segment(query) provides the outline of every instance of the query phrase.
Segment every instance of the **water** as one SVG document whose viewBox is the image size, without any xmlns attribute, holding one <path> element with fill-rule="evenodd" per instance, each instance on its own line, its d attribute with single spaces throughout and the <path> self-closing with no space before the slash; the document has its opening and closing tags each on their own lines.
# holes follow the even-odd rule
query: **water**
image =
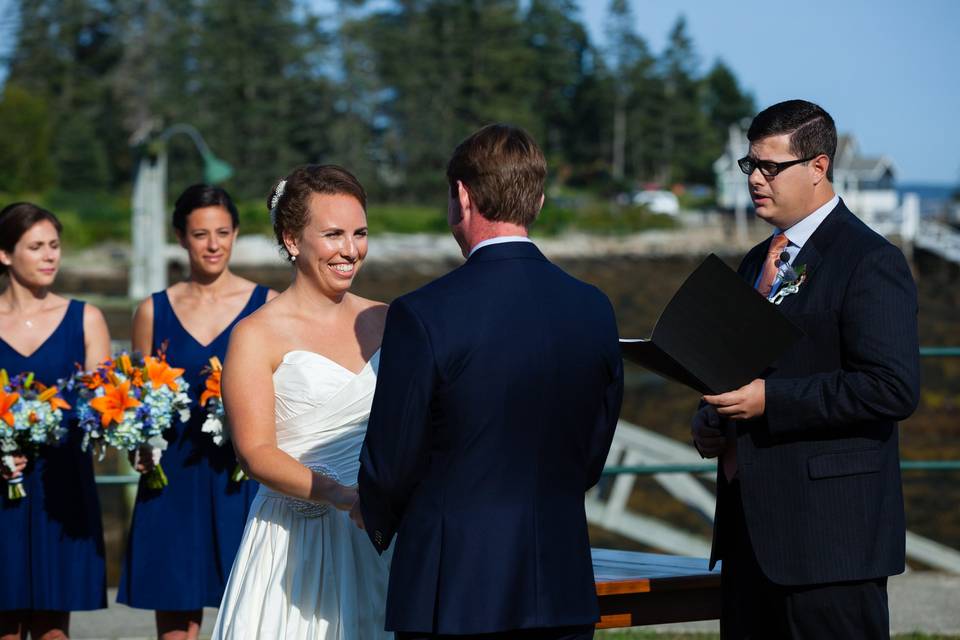
<svg viewBox="0 0 960 640">
<path fill-rule="evenodd" d="M 920 210 L 921 216 L 936 216 L 941 215 L 952 201 L 955 195 L 960 189 L 960 185 L 908 183 L 896 186 L 898 200 L 902 202 L 903 196 L 908 193 L 916 193 L 920 199 Z"/>
</svg>

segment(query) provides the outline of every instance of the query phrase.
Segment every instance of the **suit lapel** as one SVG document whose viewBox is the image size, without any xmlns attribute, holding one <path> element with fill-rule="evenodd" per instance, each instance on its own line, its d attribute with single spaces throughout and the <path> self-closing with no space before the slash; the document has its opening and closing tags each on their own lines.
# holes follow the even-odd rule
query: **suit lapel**
<svg viewBox="0 0 960 640">
<path fill-rule="evenodd" d="M 846 215 L 851 215 L 841 200 L 838 204 L 817 228 L 805 244 L 792 264 L 795 269 L 805 265 L 805 282 L 796 293 L 785 297 L 779 306 L 784 313 L 795 308 L 802 300 L 806 299 L 806 290 L 811 280 L 816 277 L 816 273 L 825 253 L 828 251 L 834 240 L 838 226 Z"/>
<path fill-rule="evenodd" d="M 804 282 L 796 293 L 785 297 L 779 305 L 781 311 L 785 313 L 793 308 L 804 295 L 806 288 L 816 269 L 821 259 L 821 255 L 814 244 L 808 241 L 801 250 L 797 257 L 793 262 L 794 268 L 798 268 L 802 265 L 806 265 Z"/>
</svg>

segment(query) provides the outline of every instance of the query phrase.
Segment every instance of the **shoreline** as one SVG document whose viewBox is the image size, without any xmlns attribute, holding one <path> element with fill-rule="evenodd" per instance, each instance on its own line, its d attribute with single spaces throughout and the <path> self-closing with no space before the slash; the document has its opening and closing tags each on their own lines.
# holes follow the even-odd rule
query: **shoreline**
<svg viewBox="0 0 960 640">
<path fill-rule="evenodd" d="M 655 230 L 619 235 L 600 235 L 581 232 L 571 232 L 556 236 L 531 236 L 534 242 L 548 258 L 559 260 L 613 258 L 639 258 L 704 257 L 710 253 L 731 257 L 742 255 L 772 231 L 767 225 L 749 224 L 745 242 L 738 241 L 731 225 L 711 224 L 692 224 L 689 220 L 686 226 L 671 230 Z M 402 234 L 390 233 L 370 237 L 366 263 L 385 264 L 400 261 L 414 261 L 434 263 L 457 263 L 463 260 L 459 247 L 449 234 Z M 62 268 L 78 275 L 115 275 L 128 271 L 133 247 L 126 243 L 110 242 L 63 255 Z M 264 234 L 239 235 L 233 250 L 231 266 L 241 268 L 285 267 L 274 239 Z M 176 243 L 167 243 L 163 249 L 169 264 L 183 266 L 187 264 L 185 251 Z"/>
</svg>

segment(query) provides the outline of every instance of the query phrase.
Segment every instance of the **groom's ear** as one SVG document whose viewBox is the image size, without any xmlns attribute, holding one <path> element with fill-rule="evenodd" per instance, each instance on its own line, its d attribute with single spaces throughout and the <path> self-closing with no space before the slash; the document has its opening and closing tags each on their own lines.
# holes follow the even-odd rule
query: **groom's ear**
<svg viewBox="0 0 960 640">
<path fill-rule="evenodd" d="M 475 214 L 475 205 L 468 190 L 461 180 L 457 180 L 457 194 L 460 207 L 461 220 L 471 217 L 474 212 Z"/>
</svg>

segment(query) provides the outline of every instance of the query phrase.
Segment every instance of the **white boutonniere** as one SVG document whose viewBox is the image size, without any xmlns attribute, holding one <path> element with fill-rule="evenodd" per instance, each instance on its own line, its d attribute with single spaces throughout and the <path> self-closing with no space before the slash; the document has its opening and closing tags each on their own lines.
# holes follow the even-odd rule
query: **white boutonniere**
<svg viewBox="0 0 960 640">
<path fill-rule="evenodd" d="M 775 305 L 780 305 L 785 298 L 798 292 L 803 284 L 807 281 L 808 277 L 806 265 L 800 265 L 795 269 L 786 262 L 783 266 L 783 277 L 780 287 L 770 300 Z"/>
</svg>

